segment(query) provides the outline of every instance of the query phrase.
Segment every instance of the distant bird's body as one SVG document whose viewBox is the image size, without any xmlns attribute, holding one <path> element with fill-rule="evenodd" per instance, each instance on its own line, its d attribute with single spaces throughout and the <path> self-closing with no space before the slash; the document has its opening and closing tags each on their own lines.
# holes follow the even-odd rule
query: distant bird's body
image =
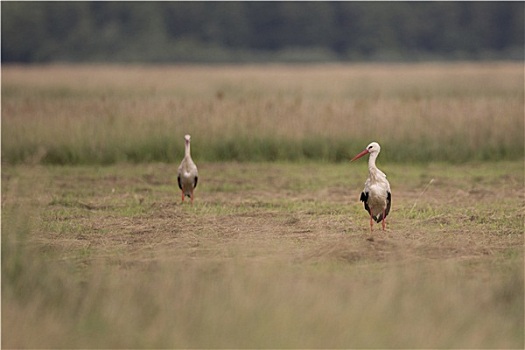
<svg viewBox="0 0 525 350">
<path fill-rule="evenodd" d="M 378 143 L 372 142 L 365 150 L 355 156 L 352 161 L 358 159 L 367 154 L 369 154 L 369 162 L 368 166 L 369 170 L 369 175 L 365 183 L 364 189 L 359 199 L 364 202 L 365 210 L 370 214 L 370 223 L 371 231 L 373 228 L 373 221 L 382 222 L 382 227 L 384 231 L 386 225 L 385 220 L 390 211 L 391 205 L 391 194 L 390 185 L 384 173 L 378 169 L 375 163 L 378 155 L 380 151 L 380 147 Z"/>
<path fill-rule="evenodd" d="M 198 172 L 197 167 L 193 161 L 191 157 L 190 146 L 190 135 L 185 135 L 185 156 L 179 166 L 178 171 L 178 185 L 182 192 L 182 202 L 186 196 L 190 198 L 193 205 L 194 194 L 194 190 L 197 185 L 198 179 Z"/>
</svg>

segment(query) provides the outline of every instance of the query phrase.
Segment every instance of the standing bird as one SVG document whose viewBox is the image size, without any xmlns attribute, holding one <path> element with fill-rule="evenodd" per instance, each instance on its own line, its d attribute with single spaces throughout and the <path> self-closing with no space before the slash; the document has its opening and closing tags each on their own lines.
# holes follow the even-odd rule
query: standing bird
<svg viewBox="0 0 525 350">
<path fill-rule="evenodd" d="M 184 201 L 185 196 L 190 197 L 192 205 L 193 203 L 194 195 L 193 193 L 198 181 L 198 172 L 197 167 L 193 161 L 191 157 L 190 150 L 190 141 L 191 137 L 187 134 L 185 137 L 185 156 L 182 161 L 178 169 L 178 185 L 182 192 L 182 201 Z"/>
<path fill-rule="evenodd" d="M 364 202 L 364 206 L 370 217 L 370 222 L 371 232 L 373 229 L 373 221 L 375 220 L 377 223 L 382 222 L 382 229 L 385 230 L 385 217 L 389 214 L 391 207 L 391 194 L 390 185 L 384 173 L 376 167 L 376 159 L 380 152 L 380 145 L 376 142 L 372 142 L 361 152 L 354 157 L 351 161 L 357 160 L 367 154 L 369 154 L 369 161 L 368 165 L 369 171 L 369 175 L 365 183 L 365 187 L 360 197 L 360 201 Z"/>
</svg>

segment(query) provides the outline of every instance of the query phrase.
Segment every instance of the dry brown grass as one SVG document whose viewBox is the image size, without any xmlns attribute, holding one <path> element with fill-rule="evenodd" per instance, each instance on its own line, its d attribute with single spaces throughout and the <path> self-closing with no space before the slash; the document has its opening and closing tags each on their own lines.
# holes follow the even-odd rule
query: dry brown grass
<svg viewBox="0 0 525 350">
<path fill-rule="evenodd" d="M 6 66 L 2 67 L 2 113 L 4 130 L 2 148 L 4 160 L 27 161 L 34 157 L 52 162 L 72 163 L 111 162 L 122 160 L 150 160 L 173 161 L 172 155 L 181 148 L 179 141 L 185 133 L 192 133 L 201 145 L 194 150 L 204 160 L 290 159 L 308 157 L 340 160 L 348 155 L 346 149 L 377 140 L 399 151 L 393 159 L 406 160 L 435 159 L 439 160 L 494 159 L 501 157 L 516 159 L 523 157 L 524 78 L 522 65 L 513 63 L 465 64 L 274 66 L 230 66 L 208 67 L 182 66 L 50 66 L 28 67 Z"/>
<path fill-rule="evenodd" d="M 174 180 L 175 166 L 165 164 L 123 165 L 108 167 L 9 167 L 2 170 L 3 347 L 206 348 L 332 348 L 345 347 L 403 348 L 450 347 L 502 348 L 523 347 L 523 164 L 519 162 L 474 165 L 454 166 L 439 164 L 424 166 L 391 165 L 384 167 L 394 187 L 394 207 L 386 232 L 376 231 L 374 241 L 368 241 L 368 220 L 358 198 L 366 172 L 366 164 L 275 164 L 199 163 L 201 176 L 195 206 L 181 205 Z M 431 178 L 435 181 L 421 194 Z"/>
</svg>

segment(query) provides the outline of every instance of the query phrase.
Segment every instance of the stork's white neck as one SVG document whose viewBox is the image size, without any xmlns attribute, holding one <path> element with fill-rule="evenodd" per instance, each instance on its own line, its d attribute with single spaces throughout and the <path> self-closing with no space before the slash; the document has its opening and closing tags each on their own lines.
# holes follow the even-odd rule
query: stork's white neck
<svg viewBox="0 0 525 350">
<path fill-rule="evenodd" d="M 387 179 L 386 181 L 386 176 L 382 171 L 377 168 L 376 164 L 376 160 L 378 156 L 379 152 L 373 152 L 375 153 L 370 153 L 369 160 L 369 166 L 368 164 L 369 172 L 369 180 L 373 183 L 381 182 L 386 184 L 386 186 L 389 190 L 389 185 Z"/>
<path fill-rule="evenodd" d="M 185 146 L 185 156 L 187 157 L 191 157 L 190 150 L 190 142 L 186 141 Z"/>
<path fill-rule="evenodd" d="M 379 153 L 377 152 L 372 152 L 374 153 L 370 153 L 368 163 L 369 171 L 376 170 L 377 168 L 376 164 L 376 160 L 378 156 Z"/>
</svg>

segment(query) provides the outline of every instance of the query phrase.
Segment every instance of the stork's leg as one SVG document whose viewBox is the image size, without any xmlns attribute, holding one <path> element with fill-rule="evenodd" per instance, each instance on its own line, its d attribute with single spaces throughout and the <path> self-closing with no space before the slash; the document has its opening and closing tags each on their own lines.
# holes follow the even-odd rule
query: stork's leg
<svg viewBox="0 0 525 350">
<path fill-rule="evenodd" d="M 370 230 L 372 233 L 373 229 L 373 218 L 371 213 L 370 215 Z"/>
<path fill-rule="evenodd" d="M 182 195 L 181 199 L 182 197 L 182 202 L 184 202 L 185 195 L 183 189 L 182 191 Z"/>
<path fill-rule="evenodd" d="M 385 209 L 383 209 L 382 225 L 382 230 L 385 231 L 386 224 L 385 219 L 386 219 L 385 216 L 386 216 Z"/>
<path fill-rule="evenodd" d="M 194 196 L 193 189 L 192 189 L 190 193 L 191 205 L 193 205 Z"/>
</svg>

